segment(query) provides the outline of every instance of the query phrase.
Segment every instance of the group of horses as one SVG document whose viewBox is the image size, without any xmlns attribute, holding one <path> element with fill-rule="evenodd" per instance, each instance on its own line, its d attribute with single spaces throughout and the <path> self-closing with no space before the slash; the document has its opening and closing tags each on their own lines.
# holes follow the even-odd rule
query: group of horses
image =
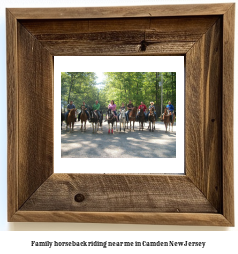
<svg viewBox="0 0 238 254">
<path fill-rule="evenodd" d="M 131 111 L 129 111 L 128 116 L 128 122 L 126 119 L 126 111 L 121 109 L 120 120 L 119 118 L 120 127 L 120 131 L 123 129 L 125 133 L 126 127 L 128 130 L 128 125 L 130 122 L 130 132 L 132 127 L 134 131 L 137 112 L 137 107 L 133 107 Z M 98 112 L 89 107 L 89 113 L 92 126 L 93 132 L 97 132 L 100 127 L 102 131 L 103 113 L 101 112 L 101 117 L 99 118 Z M 173 132 L 173 127 L 175 116 L 171 117 L 171 112 L 166 107 L 162 116 L 161 120 L 164 121 L 166 132 L 169 125 L 169 131 L 171 124 Z M 114 123 L 116 126 L 116 131 L 118 131 L 117 126 L 117 118 L 111 110 L 112 109 L 108 109 L 107 113 L 108 129 L 108 134 L 113 133 L 113 129 Z M 69 113 L 67 118 L 66 129 L 67 129 L 69 125 L 71 131 L 73 131 L 76 114 L 76 109 L 71 109 Z M 148 125 L 149 131 L 155 131 L 155 121 L 156 121 L 155 117 L 154 108 L 151 108 L 148 116 L 149 126 Z M 79 120 L 81 120 L 81 131 L 86 131 L 86 122 L 88 119 L 84 106 L 81 107 L 81 112 Z M 139 130 L 144 130 L 144 124 L 146 121 L 144 112 L 141 108 L 138 113 Z M 61 130 L 62 128 L 62 121 L 66 120 L 63 113 L 61 113 Z"/>
</svg>

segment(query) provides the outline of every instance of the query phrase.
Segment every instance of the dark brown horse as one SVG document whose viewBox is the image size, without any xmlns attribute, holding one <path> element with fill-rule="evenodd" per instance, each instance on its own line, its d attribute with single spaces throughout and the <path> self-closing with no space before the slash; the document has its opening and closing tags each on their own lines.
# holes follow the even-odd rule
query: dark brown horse
<svg viewBox="0 0 238 254">
<path fill-rule="evenodd" d="M 84 129 L 86 132 L 86 122 L 88 118 L 85 110 L 85 106 L 81 106 L 81 113 L 80 117 L 81 123 L 81 131 L 83 131 L 83 121 L 85 124 L 84 125 Z"/>
<path fill-rule="evenodd" d="M 151 108 L 148 116 L 149 124 L 149 131 L 154 131 L 155 129 L 155 119 L 154 108 Z"/>
<path fill-rule="evenodd" d="M 131 130 L 131 120 L 133 123 L 133 131 L 134 129 L 134 124 L 136 120 L 137 107 L 133 107 L 131 111 L 129 111 L 128 116 L 130 124 L 130 132 Z M 128 121 L 127 123 L 127 130 L 128 128 Z"/>
<path fill-rule="evenodd" d="M 92 126 L 93 132 L 94 134 L 94 132 L 98 133 L 97 132 L 99 128 L 99 122 L 100 124 L 99 120 L 100 121 L 97 111 L 98 110 L 89 109 L 89 112 Z"/>
<path fill-rule="evenodd" d="M 110 131 L 113 135 L 113 126 L 115 122 L 116 124 L 116 131 L 118 131 L 117 128 L 117 118 L 111 110 L 112 109 L 108 109 L 108 113 L 107 111 L 108 117 L 108 134 L 110 134 Z M 111 128 L 110 130 L 110 126 L 111 124 Z"/>
<path fill-rule="evenodd" d="M 143 109 L 140 109 L 139 112 L 138 116 L 139 124 L 139 131 L 141 127 L 142 131 L 143 131 L 143 125 L 145 121 L 145 115 Z"/>
<path fill-rule="evenodd" d="M 75 113 L 77 109 L 73 108 L 74 109 L 71 109 L 68 115 L 67 120 L 67 127 L 66 127 L 67 129 L 69 124 L 70 126 L 70 131 L 72 127 L 72 132 L 74 129 L 75 115 Z"/>
</svg>

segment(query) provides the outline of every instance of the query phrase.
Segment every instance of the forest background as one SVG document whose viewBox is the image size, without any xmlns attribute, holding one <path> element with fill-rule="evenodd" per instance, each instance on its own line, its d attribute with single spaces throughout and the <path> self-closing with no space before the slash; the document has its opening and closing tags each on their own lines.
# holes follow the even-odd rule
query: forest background
<svg viewBox="0 0 238 254">
<path fill-rule="evenodd" d="M 111 100 L 117 105 L 117 109 L 118 111 L 123 101 L 125 105 L 131 100 L 134 106 L 139 106 L 142 100 L 148 108 L 152 100 L 160 117 L 162 109 L 163 111 L 170 100 L 176 111 L 176 72 L 104 72 L 104 80 L 99 82 L 98 81 L 97 72 L 61 72 L 61 108 L 64 113 L 67 109 L 68 103 L 72 100 L 78 110 L 83 103 L 84 100 L 87 105 L 91 106 L 98 100 L 103 111 L 104 114 Z"/>
</svg>

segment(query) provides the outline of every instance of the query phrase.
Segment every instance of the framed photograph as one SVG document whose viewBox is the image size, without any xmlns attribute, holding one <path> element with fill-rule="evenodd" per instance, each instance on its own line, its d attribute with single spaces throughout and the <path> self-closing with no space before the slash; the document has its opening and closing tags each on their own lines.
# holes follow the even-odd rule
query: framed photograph
<svg viewBox="0 0 238 254">
<path fill-rule="evenodd" d="M 178 225 L 234 226 L 233 144 L 233 117 L 234 33 L 235 3 L 228 4 L 174 5 L 126 7 L 70 8 L 6 8 L 7 40 L 8 159 L 8 222 L 79 222 L 102 223 L 125 223 Z M 107 173 L 56 173 L 54 146 L 55 109 L 54 102 L 54 58 L 61 56 L 118 56 L 122 57 L 137 56 L 143 64 L 143 57 L 176 56 L 184 56 L 184 69 L 184 174 L 169 174 L 165 169 L 171 165 L 163 165 L 165 173 L 143 172 L 131 173 L 130 171 Z M 89 163 L 90 159 L 77 163 L 76 167 L 80 168 Z M 160 167 L 159 163 L 152 162 L 155 169 Z"/>
<path fill-rule="evenodd" d="M 184 174 L 184 56 L 92 56 L 64 57 L 60 56 L 54 58 L 54 106 L 55 110 L 54 125 L 54 173 L 60 173 L 151 173 Z M 62 121 L 62 128 L 60 129 L 60 117 L 62 112 L 65 120 L 69 104 L 72 99 L 72 107 L 76 107 L 75 121 L 73 130 L 66 125 L 66 121 Z M 90 111 L 96 100 L 100 106 L 101 118 L 98 122 L 97 130 L 93 129 Z M 174 120 L 169 124 L 165 122 L 162 115 L 169 102 L 173 111 L 173 116 L 165 116 L 166 120 Z M 130 122 L 126 115 L 130 111 L 125 108 L 131 102 L 134 108 L 134 129 L 132 121 Z M 108 122 L 108 109 L 112 99 L 116 109 L 111 116 L 112 120 Z M 149 117 L 149 107 L 154 108 L 154 129 L 149 126 L 153 116 Z M 144 117 L 139 122 L 139 111 L 140 105 L 145 105 Z M 83 101 L 86 109 L 83 125 L 80 119 Z M 82 167 L 75 167 L 76 164 L 89 165 Z M 121 110 L 122 105 L 124 109 L 124 120 Z M 98 165 L 96 167 L 90 166 L 94 164 Z"/>
</svg>

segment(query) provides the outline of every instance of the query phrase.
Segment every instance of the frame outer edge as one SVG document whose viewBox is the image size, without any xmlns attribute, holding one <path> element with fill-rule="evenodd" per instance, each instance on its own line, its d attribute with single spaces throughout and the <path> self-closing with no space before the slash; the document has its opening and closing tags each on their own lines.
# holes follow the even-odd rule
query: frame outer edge
<svg viewBox="0 0 238 254">
<path fill-rule="evenodd" d="M 135 212 L 117 212 L 116 214 L 113 212 L 89 212 L 55 211 L 19 211 L 13 216 L 12 221 L 21 222 L 66 222 L 89 223 L 111 223 L 134 224 L 163 225 L 205 226 L 231 226 L 230 222 L 221 214 L 205 213 L 158 213 L 154 212 L 150 213 L 142 212 L 141 213 Z"/>
<path fill-rule="evenodd" d="M 8 143 L 7 154 L 7 165 L 8 171 L 7 175 L 8 187 L 8 198 L 7 196 L 8 204 L 8 221 L 10 221 L 12 216 L 15 214 L 18 209 L 18 64 L 17 41 L 17 20 L 7 8 L 6 11 L 6 27 L 7 41 L 6 45 L 7 49 L 7 85 L 7 123 L 8 127 L 7 134 Z"/>
<path fill-rule="evenodd" d="M 222 100 L 223 110 L 222 122 L 223 134 L 223 205 L 223 214 L 193 214 L 188 221 L 189 214 L 181 214 L 177 215 L 165 214 L 127 213 L 118 215 L 117 223 L 139 223 L 146 223 L 150 224 L 155 223 L 165 224 L 169 219 L 175 216 L 183 218 L 182 222 L 180 221 L 171 220 L 168 225 L 173 223 L 177 224 L 190 225 L 229 226 L 234 225 L 234 206 L 233 151 L 233 114 L 231 118 L 225 113 L 230 110 L 233 112 L 233 93 L 234 71 L 234 24 L 235 4 L 222 4 L 226 7 L 226 11 L 217 13 L 218 14 L 224 14 L 223 19 L 223 74 L 223 96 Z M 86 215 L 81 213 L 65 212 L 22 212 L 18 211 L 18 205 L 17 201 L 18 193 L 18 82 L 17 25 L 17 19 L 22 19 L 19 15 L 23 9 L 6 9 L 7 51 L 7 107 L 10 112 L 7 119 L 8 127 L 8 156 L 7 160 L 8 166 L 8 221 L 69 221 L 88 222 L 88 218 L 92 218 L 92 213 Z M 93 221 L 101 222 L 101 217 L 107 222 L 112 222 L 116 215 L 101 214 L 94 214 L 95 218 Z M 127 222 L 121 216 L 128 216 L 131 222 Z M 154 215 L 156 218 L 157 223 L 151 219 Z M 201 11 L 196 14 L 191 13 L 190 15 L 201 15 Z M 167 221 L 163 221 L 164 216 L 168 216 Z M 29 19 L 34 19 L 31 13 Z M 24 9 L 29 13 L 30 9 Z M 209 12 L 210 8 L 203 12 Z M 100 18 L 106 18 L 103 14 Z M 71 18 L 69 17 L 63 17 L 61 19 Z M 43 15 L 42 19 L 47 18 Z M 117 17 L 121 16 L 120 12 Z M 195 218 L 199 219 L 198 223 Z M 231 70 L 228 72 L 225 70 Z M 27 220 L 25 216 L 28 216 Z"/>
<path fill-rule="evenodd" d="M 234 220 L 234 160 L 233 129 L 234 120 L 233 122 L 234 106 L 234 42 L 234 36 L 235 14 L 235 4 L 233 4 L 231 8 L 224 14 L 223 19 L 223 86 L 222 109 L 222 130 L 223 136 L 222 138 L 223 152 L 223 214 L 230 222 L 233 227 L 235 223 Z"/>
<path fill-rule="evenodd" d="M 141 17 L 154 17 L 158 16 L 162 17 L 169 16 L 179 16 L 216 15 L 220 15 L 226 13 L 228 9 L 232 6 L 232 3 L 222 3 L 217 4 L 188 4 L 184 5 L 180 4 L 174 5 L 157 5 L 127 6 L 105 7 L 92 7 L 70 8 L 10 8 L 11 12 L 19 19 L 73 19 L 104 18 L 125 18 L 134 17 L 132 18 Z"/>
</svg>

